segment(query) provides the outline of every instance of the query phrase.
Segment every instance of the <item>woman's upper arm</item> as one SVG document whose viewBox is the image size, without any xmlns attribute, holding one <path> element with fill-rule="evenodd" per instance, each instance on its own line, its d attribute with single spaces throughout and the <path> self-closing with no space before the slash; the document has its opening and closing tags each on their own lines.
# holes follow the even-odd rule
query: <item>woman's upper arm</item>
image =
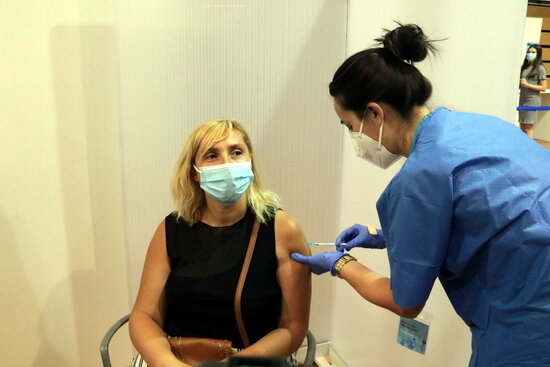
<svg viewBox="0 0 550 367">
<path fill-rule="evenodd" d="M 298 252 L 305 255 L 309 255 L 309 249 L 306 244 L 306 239 L 304 234 L 296 220 L 292 217 L 283 211 L 278 211 L 275 218 L 276 251 L 278 262 L 278 268 L 277 275 L 283 296 L 282 311 L 280 325 L 297 327 L 305 336 L 309 321 L 309 315 L 311 292 L 311 274 L 308 267 L 295 261 L 290 258 L 290 253 L 294 252 Z"/>
<path fill-rule="evenodd" d="M 545 89 L 547 88 L 546 79 L 547 72 L 545 67 L 543 65 L 539 65 L 539 85 L 543 87 Z"/>
<path fill-rule="evenodd" d="M 165 221 L 163 220 L 159 225 L 150 243 L 147 253 L 143 269 L 139 291 L 132 311 L 132 317 L 138 314 L 150 316 L 160 327 L 163 323 L 164 295 L 164 289 L 170 270 L 170 266 L 166 248 Z"/>
</svg>

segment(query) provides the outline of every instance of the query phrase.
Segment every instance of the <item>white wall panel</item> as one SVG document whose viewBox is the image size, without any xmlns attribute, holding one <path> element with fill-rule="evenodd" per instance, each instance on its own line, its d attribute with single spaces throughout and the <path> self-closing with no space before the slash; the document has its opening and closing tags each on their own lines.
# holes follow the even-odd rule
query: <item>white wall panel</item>
<svg viewBox="0 0 550 367">
<path fill-rule="evenodd" d="M 417 65 L 433 84 L 434 91 L 429 106 L 445 105 L 457 110 L 492 114 L 510 121 L 514 119 L 520 56 L 524 51 L 522 44 L 523 27 L 526 11 L 526 2 L 455 0 L 444 1 L 424 0 L 415 1 L 399 0 L 375 1 L 349 0 L 348 55 L 373 45 L 373 40 L 381 35 L 383 28 L 393 29 L 396 25 L 393 21 L 419 24 L 430 38 L 449 38 L 439 44 L 440 54 Z M 439 282 L 436 283 L 425 308 L 434 315 L 425 355 L 420 355 L 397 344 L 397 329 L 399 318 L 390 312 L 367 303 L 344 282 L 338 282 L 335 293 L 333 340 L 336 349 L 351 367 L 377 366 L 406 367 L 428 367 L 432 366 L 461 367 L 468 365 L 470 353 L 470 331 L 454 311 Z M 355 222 L 379 224 L 375 203 L 385 187 L 400 167 L 382 170 L 356 157 L 348 137 L 344 137 L 341 230 Z M 390 275 L 386 251 L 357 249 L 353 253 L 365 264 L 386 276 Z"/>
<path fill-rule="evenodd" d="M 243 0 L 200 0 L 141 2 L 116 0 L 116 23 L 120 68 L 120 99 L 124 179 L 124 192 L 130 284 L 132 299 L 136 292 L 147 245 L 158 223 L 173 209 L 168 185 L 173 166 L 188 134 L 201 123 L 216 118 L 232 118 L 242 123 L 251 135 L 262 177 L 266 186 L 280 194 L 285 209 L 299 220 L 309 239 L 317 241 L 331 241 L 337 236 L 340 197 L 341 135 L 327 87 L 337 66 L 342 62 L 345 54 L 346 4 L 345 0 L 269 1 Z M 317 278 L 314 285 L 312 328 L 320 339 L 327 339 L 332 284 L 329 278 Z"/>
</svg>

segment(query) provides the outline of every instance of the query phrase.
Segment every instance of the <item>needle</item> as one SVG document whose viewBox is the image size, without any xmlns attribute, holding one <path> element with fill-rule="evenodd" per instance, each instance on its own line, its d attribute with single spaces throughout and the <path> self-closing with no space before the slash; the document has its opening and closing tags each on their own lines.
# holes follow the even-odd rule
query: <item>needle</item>
<svg viewBox="0 0 550 367">
<path fill-rule="evenodd" d="M 305 243 L 309 246 L 335 246 L 335 243 L 331 243 L 315 242 L 307 242 L 309 243 Z M 347 243 L 342 243 L 342 245 L 345 245 Z"/>
</svg>

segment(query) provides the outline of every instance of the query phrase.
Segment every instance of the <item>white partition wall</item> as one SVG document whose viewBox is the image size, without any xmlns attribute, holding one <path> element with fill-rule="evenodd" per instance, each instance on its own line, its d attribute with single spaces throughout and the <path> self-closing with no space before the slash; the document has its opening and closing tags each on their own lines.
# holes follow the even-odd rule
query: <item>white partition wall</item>
<svg viewBox="0 0 550 367">
<path fill-rule="evenodd" d="M 525 50 L 521 44 L 526 11 L 526 1 L 481 1 L 470 0 L 428 1 L 390 0 L 384 2 L 376 1 L 349 0 L 348 55 L 373 45 L 373 39 L 380 36 L 383 28 L 392 28 L 397 25 L 392 20 L 419 24 L 430 38 L 448 38 L 439 43 L 440 53 L 433 59 L 418 64 L 422 71 L 432 82 L 434 89 L 431 106 L 445 105 L 454 109 L 492 114 L 510 121 L 514 120 L 517 86 L 521 56 Z M 336 349 L 351 367 L 375 366 L 408 367 L 467 367 L 470 351 L 470 332 L 454 311 L 440 285 L 437 281 L 425 309 L 434 315 L 424 357 L 397 344 L 397 329 L 399 318 L 387 311 L 368 304 L 345 283 L 337 283 L 333 324 L 333 341 Z M 376 200 L 399 167 L 392 167 L 385 172 L 355 157 L 349 138 L 344 137 L 341 229 L 357 222 L 379 224 L 375 206 Z M 389 272 L 386 250 L 356 250 L 352 253 L 368 266 L 388 276 Z"/>
<path fill-rule="evenodd" d="M 338 121 L 333 113 L 327 86 L 335 69 L 345 56 L 346 0 L 270 1 L 242 0 L 201 0 L 141 2 L 116 0 L 116 15 L 117 45 L 119 54 L 121 128 L 124 174 L 124 197 L 130 286 L 132 301 L 136 292 L 147 245 L 158 223 L 173 209 L 168 186 L 173 167 L 188 134 L 201 123 L 216 118 L 230 118 L 240 121 L 251 134 L 264 184 L 281 196 L 284 208 L 299 220 L 308 238 L 317 241 L 329 241 L 335 238 L 339 219 L 341 143 Z M 315 278 L 312 321 L 312 328 L 320 340 L 328 339 L 332 281 L 327 278 Z"/>
</svg>

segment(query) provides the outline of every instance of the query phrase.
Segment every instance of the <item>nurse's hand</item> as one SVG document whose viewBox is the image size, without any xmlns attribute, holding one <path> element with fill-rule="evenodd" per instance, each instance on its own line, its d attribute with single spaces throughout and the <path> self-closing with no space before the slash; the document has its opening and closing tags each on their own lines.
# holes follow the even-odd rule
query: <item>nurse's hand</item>
<svg viewBox="0 0 550 367">
<path fill-rule="evenodd" d="M 355 224 L 340 233 L 340 234 L 335 241 L 337 251 L 349 251 L 353 248 L 357 247 L 381 249 L 387 248 L 386 246 L 382 229 L 375 229 L 371 226 L 364 226 L 359 224 Z"/>
<path fill-rule="evenodd" d="M 305 256 L 299 253 L 291 253 L 290 256 L 292 259 L 298 262 L 309 266 L 312 272 L 318 275 L 322 274 L 330 270 L 331 275 L 335 276 L 334 267 L 336 263 L 342 257 L 346 255 L 345 253 L 338 251 L 328 252 L 321 253 L 311 256 Z"/>
</svg>

